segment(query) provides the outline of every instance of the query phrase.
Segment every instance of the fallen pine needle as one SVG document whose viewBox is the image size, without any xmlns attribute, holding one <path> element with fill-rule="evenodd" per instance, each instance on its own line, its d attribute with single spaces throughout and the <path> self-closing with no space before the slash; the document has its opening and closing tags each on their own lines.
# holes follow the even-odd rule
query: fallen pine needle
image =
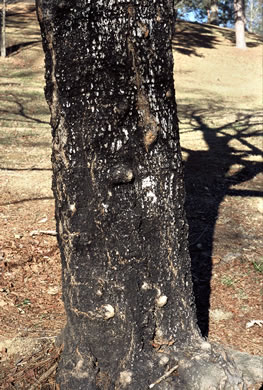
<svg viewBox="0 0 263 390">
<path fill-rule="evenodd" d="M 178 368 L 178 364 L 176 365 L 169 370 L 162 376 L 159 378 L 153 383 L 149 385 L 149 388 L 152 389 L 155 385 L 160 383 L 160 382 L 168 377 Z"/>
</svg>

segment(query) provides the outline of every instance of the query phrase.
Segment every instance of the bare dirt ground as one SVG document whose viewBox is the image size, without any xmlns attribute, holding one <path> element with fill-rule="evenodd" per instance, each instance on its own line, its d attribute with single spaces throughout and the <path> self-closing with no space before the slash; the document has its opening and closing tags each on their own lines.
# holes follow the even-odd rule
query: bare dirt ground
<svg viewBox="0 0 263 390">
<path fill-rule="evenodd" d="M 263 322 L 262 297 L 263 290 L 262 221 L 263 215 L 262 158 L 262 43 L 257 36 L 248 36 L 248 48 L 245 52 L 235 49 L 233 42 L 233 31 L 210 26 L 178 22 L 174 41 L 175 79 L 181 131 L 181 143 L 185 162 L 186 196 L 186 209 L 190 227 L 189 238 L 199 324 L 204 335 L 208 335 L 209 339 L 252 354 L 261 355 Z M 61 296 L 60 259 L 55 236 L 48 234 L 55 230 L 53 195 L 51 191 L 51 140 L 48 111 L 43 94 L 44 79 L 42 50 L 39 31 L 33 4 L 23 7 L 15 5 L 9 9 L 7 23 L 8 58 L 0 60 L 0 261 L 0 389 L 55 389 L 54 374 L 60 349 L 54 346 L 54 340 L 66 322 Z"/>
</svg>

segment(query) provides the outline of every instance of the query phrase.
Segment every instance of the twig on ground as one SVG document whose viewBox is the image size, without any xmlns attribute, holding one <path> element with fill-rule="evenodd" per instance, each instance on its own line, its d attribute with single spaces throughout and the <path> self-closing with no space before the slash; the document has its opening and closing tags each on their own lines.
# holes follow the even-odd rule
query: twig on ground
<svg viewBox="0 0 263 390">
<path fill-rule="evenodd" d="M 149 389 L 152 389 L 155 385 L 160 383 L 160 382 L 168 377 L 178 368 L 178 364 L 174 366 L 169 370 L 162 376 L 156 380 L 156 381 L 149 385 Z"/>
<path fill-rule="evenodd" d="M 33 390 L 45 380 L 57 369 L 58 363 L 57 361 L 56 363 L 51 366 L 48 370 L 41 375 L 39 379 L 35 381 L 35 383 L 27 390 Z"/>
<path fill-rule="evenodd" d="M 57 232 L 53 230 L 34 230 L 30 232 L 30 236 L 40 235 L 41 234 L 55 236 L 57 235 Z"/>
</svg>

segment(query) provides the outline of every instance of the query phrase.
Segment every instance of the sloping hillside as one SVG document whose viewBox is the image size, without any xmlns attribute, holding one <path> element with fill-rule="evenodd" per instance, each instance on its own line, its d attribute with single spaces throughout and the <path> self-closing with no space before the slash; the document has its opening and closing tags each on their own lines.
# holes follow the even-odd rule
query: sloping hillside
<svg viewBox="0 0 263 390">
<path fill-rule="evenodd" d="M 208 109 L 216 106 L 218 115 L 220 110 L 224 111 L 227 109 L 231 113 L 242 110 L 258 110 L 262 109 L 262 98 L 263 94 L 262 85 L 262 70 L 263 40 L 253 34 L 247 34 L 247 50 L 235 49 L 235 34 L 233 30 L 205 24 L 189 23 L 177 21 L 175 37 L 173 42 L 175 63 L 175 81 L 178 103 L 183 104 L 190 102 L 197 107 L 201 109 Z"/>
</svg>

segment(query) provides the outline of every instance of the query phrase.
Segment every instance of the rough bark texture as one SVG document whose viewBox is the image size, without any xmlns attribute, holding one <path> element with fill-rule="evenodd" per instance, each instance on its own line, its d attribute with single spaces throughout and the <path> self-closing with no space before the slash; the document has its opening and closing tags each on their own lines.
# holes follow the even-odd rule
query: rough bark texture
<svg viewBox="0 0 263 390">
<path fill-rule="evenodd" d="M 234 0 L 235 23 L 235 27 L 236 45 L 237 48 L 244 49 L 246 48 L 245 33 L 245 9 L 244 0 Z"/>
<path fill-rule="evenodd" d="M 223 372 L 229 389 L 242 383 L 241 374 L 232 375 L 225 365 L 225 361 L 209 344 L 201 339 L 196 323 L 187 240 L 187 226 L 183 209 L 184 199 L 184 187 L 173 81 L 173 68 L 171 44 L 173 0 L 50 1 L 38 0 L 37 4 L 46 60 L 46 97 L 50 108 L 53 133 L 53 189 L 56 201 L 56 220 L 62 260 L 63 294 L 67 316 L 67 325 L 64 332 L 64 348 L 58 374 L 58 381 L 62 389 L 146 389 L 166 372 L 171 372 L 168 377 L 152 387 L 159 389 L 209 389 L 204 384 L 206 365 L 218 363 L 217 371 Z"/>
</svg>

